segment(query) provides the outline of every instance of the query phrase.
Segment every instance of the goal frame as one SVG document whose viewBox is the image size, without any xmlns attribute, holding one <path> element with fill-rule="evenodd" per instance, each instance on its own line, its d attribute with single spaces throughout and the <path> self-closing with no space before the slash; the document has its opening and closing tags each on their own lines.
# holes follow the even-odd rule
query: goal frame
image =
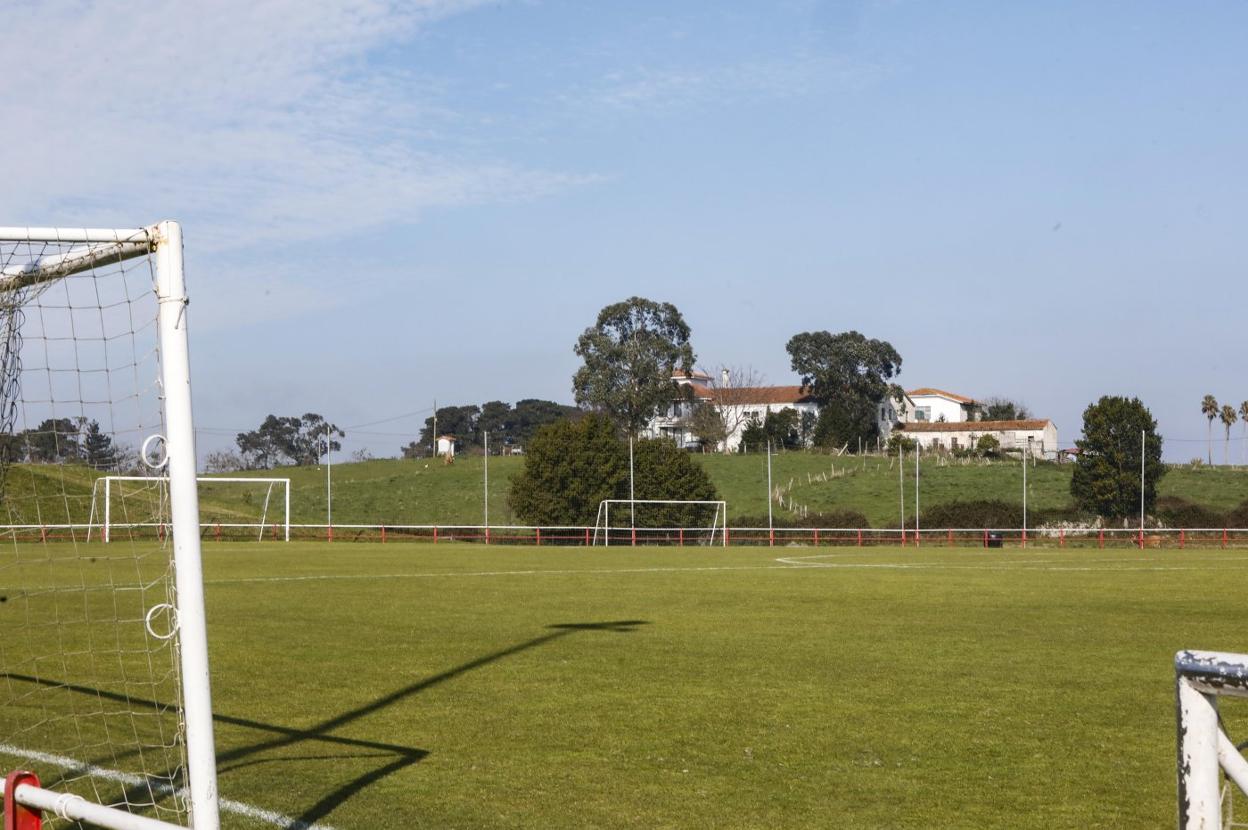
<svg viewBox="0 0 1248 830">
<path fill-rule="evenodd" d="M 218 830 L 220 825 L 202 567 L 188 337 L 188 298 L 185 285 L 182 230 L 179 222 L 168 220 L 143 228 L 115 229 L 0 226 L 0 241 L 23 243 L 38 242 L 75 246 L 61 253 L 40 258 L 25 265 L 0 270 L 0 290 L 14 290 L 67 277 L 105 265 L 149 255 L 153 258 L 157 312 L 156 330 L 160 357 L 160 386 L 163 399 L 165 464 L 170 487 L 169 501 L 182 695 L 182 716 L 185 724 L 189 823 L 193 830 Z"/>
<path fill-rule="evenodd" d="M 1222 728 L 1218 711 L 1218 697 L 1223 696 L 1248 698 L 1248 655 L 1218 652 L 1183 650 L 1175 655 L 1178 805 L 1179 830 L 1220 830 L 1222 824 L 1221 771 L 1244 793 L 1248 793 L 1248 762 Z"/>
<path fill-rule="evenodd" d="M 604 499 L 600 501 L 595 521 L 592 545 L 597 547 L 599 528 L 603 529 L 603 547 L 610 547 L 610 510 L 612 504 L 622 504 L 632 506 L 647 504 L 678 505 L 713 505 L 716 509 L 711 526 L 707 529 L 711 535 L 710 545 L 714 546 L 717 529 L 721 538 L 720 545 L 727 547 L 727 513 L 726 500 L 690 500 L 668 499 Z M 635 525 L 629 524 L 630 528 L 635 529 Z"/>
<path fill-rule="evenodd" d="M 113 525 L 111 521 L 111 486 L 113 482 L 168 482 L 168 477 L 159 477 L 108 475 L 96 479 L 92 485 L 92 500 L 89 514 L 86 540 L 90 542 L 92 530 L 99 526 L 100 540 L 106 544 L 110 542 L 110 532 Z M 197 476 L 196 483 L 228 483 L 279 484 L 283 485 L 283 541 L 290 542 L 290 513 L 291 499 L 289 478 L 275 477 L 254 478 L 250 477 L 233 477 Z M 95 522 L 97 511 L 99 485 L 103 482 L 104 488 L 103 508 L 97 512 L 102 516 L 99 525 Z M 259 526 L 260 540 L 263 540 L 265 528 L 269 526 L 262 517 Z M 267 516 L 268 500 L 266 496 L 265 512 Z"/>
</svg>

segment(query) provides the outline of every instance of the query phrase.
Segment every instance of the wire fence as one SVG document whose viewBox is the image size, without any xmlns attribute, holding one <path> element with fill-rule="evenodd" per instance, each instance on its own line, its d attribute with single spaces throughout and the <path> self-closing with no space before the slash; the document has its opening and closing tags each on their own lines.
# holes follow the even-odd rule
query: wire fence
<svg viewBox="0 0 1248 830">
<path fill-rule="evenodd" d="M 969 547 L 1022 549 L 1032 547 L 1092 549 L 1119 548 L 1159 549 L 1210 548 L 1248 548 L 1248 528 L 1108 528 L 1086 527 L 1038 528 L 956 528 L 930 529 L 729 527 L 712 529 L 705 527 L 644 528 L 640 527 L 544 526 L 510 525 L 290 524 L 289 541 L 396 543 L 400 542 L 447 543 L 458 542 L 523 546 L 816 547 Z M 0 525 L 0 533 L 15 542 L 103 542 L 98 524 Z M 201 524 L 201 538 L 206 542 L 285 541 L 288 527 L 279 523 L 210 523 Z M 122 532 L 130 539 L 166 540 L 168 526 L 155 523 L 113 523 L 108 530 L 115 536 Z"/>
</svg>

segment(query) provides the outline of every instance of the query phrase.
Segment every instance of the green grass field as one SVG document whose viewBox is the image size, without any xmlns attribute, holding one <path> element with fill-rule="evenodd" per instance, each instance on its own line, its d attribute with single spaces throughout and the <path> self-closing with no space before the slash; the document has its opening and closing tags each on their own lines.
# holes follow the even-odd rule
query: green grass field
<svg viewBox="0 0 1248 830">
<path fill-rule="evenodd" d="M 435 460 L 378 460 L 337 465 L 333 467 L 333 513 L 335 525 L 363 524 L 476 525 L 483 523 L 483 458 L 463 455 L 450 467 Z M 786 490 L 784 507 L 776 505 L 776 515 L 783 517 L 788 503 L 815 512 L 851 509 L 863 513 L 874 528 L 898 526 L 898 478 L 888 459 L 836 457 L 818 453 L 786 452 L 773 457 L 773 482 Z M 98 474 L 84 468 L 59 465 L 13 465 L 6 489 L 13 521 L 86 522 L 91 503 L 91 483 Z M 1019 462 L 962 465 L 929 459 L 923 464 L 921 498 L 925 509 L 954 500 L 997 499 L 1022 502 L 1022 471 Z M 765 457 L 757 455 L 696 455 L 729 507 L 730 522 L 767 516 Z M 1221 512 L 1248 500 L 1248 470 L 1241 468 L 1172 466 L 1158 488 L 1161 496 L 1178 496 Z M 292 523 L 324 524 L 326 520 L 326 469 L 318 465 L 234 474 L 249 477 L 290 477 Z M 265 488 L 201 484 L 201 518 L 205 523 L 256 522 L 264 509 Z M 1061 509 L 1070 506 L 1069 483 L 1073 465 L 1040 464 L 1028 470 L 1028 502 L 1033 510 Z M 512 478 L 522 469 L 523 457 L 490 458 L 490 522 L 496 525 L 519 524 L 507 501 Z M 146 493 L 124 506 L 114 498 L 114 517 L 149 513 L 151 500 Z M 274 490 L 268 514 L 271 521 L 279 514 L 280 491 Z M 908 511 L 913 511 L 913 477 L 906 481 Z"/>
<path fill-rule="evenodd" d="M 227 798 L 335 828 L 1172 827 L 1175 815 L 1173 653 L 1183 647 L 1248 651 L 1244 630 L 1248 559 L 1242 551 L 986 551 L 979 549 L 541 549 L 471 545 L 254 543 L 206 546 L 205 564 L 222 794 Z M 120 564 L 102 559 L 48 577 L 67 586 L 89 585 Z M 76 677 L 44 677 L 92 686 L 89 661 L 63 664 Z M 22 627 L 12 615 L 27 603 L 0 603 L 6 634 Z M 1223 708 L 1233 737 L 1248 734 L 1233 702 Z M 0 708 L 0 736 L 13 736 L 17 711 Z M 226 827 L 266 826 L 228 813 Z M 132 770 L 135 759 L 121 756 L 108 763 Z"/>
</svg>

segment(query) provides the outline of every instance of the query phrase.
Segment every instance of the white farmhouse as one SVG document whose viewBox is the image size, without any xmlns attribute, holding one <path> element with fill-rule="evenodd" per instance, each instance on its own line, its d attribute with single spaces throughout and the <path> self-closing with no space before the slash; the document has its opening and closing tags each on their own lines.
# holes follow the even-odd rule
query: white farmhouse
<svg viewBox="0 0 1248 830">
<path fill-rule="evenodd" d="M 720 415 L 728 432 L 726 440 L 709 449 L 736 451 L 740 446 L 743 432 L 752 420 L 763 421 L 767 414 L 792 409 L 800 414 L 808 412 L 818 416 L 818 407 L 807 386 L 784 386 L 729 387 L 726 370 L 720 384 L 714 384 L 710 376 L 701 372 L 674 375 L 672 379 L 679 386 L 688 390 L 688 399 L 675 401 L 656 416 L 642 433 L 643 437 L 662 437 L 673 441 L 682 448 L 696 448 L 701 445 L 688 428 L 688 418 L 697 404 L 712 405 Z"/>
<path fill-rule="evenodd" d="M 1028 419 L 1026 420 L 947 422 L 915 422 L 903 423 L 898 426 L 901 433 L 917 442 L 921 449 L 942 449 L 947 450 L 974 449 L 981 436 L 990 435 L 995 437 L 1004 451 L 1018 451 L 1026 457 L 1047 458 L 1057 458 L 1058 442 L 1056 427 L 1049 419 Z"/>
<path fill-rule="evenodd" d="M 935 388 L 924 387 L 905 392 L 902 397 L 887 399 L 880 403 L 878 414 L 880 434 L 886 439 L 897 425 L 915 422 L 945 422 L 956 423 L 978 420 L 982 411 L 980 403 L 971 398 Z"/>
</svg>

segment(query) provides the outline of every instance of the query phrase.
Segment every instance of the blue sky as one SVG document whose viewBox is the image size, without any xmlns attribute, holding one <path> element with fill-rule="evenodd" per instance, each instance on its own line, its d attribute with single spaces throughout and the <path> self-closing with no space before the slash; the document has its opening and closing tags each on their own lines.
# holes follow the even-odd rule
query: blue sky
<svg viewBox="0 0 1248 830">
<path fill-rule="evenodd" d="M 1057 424 L 1064 445 L 1077 438 L 1083 407 L 1103 393 L 1139 395 L 1159 418 L 1172 461 L 1204 454 L 1201 395 L 1237 404 L 1248 397 L 1242 367 L 1248 123 L 1248 6 L 1239 3 L 703 2 L 612 3 L 343 0 L 155 4 L 137 27 L 127 2 L 9 2 L 0 47 L 8 129 L 0 203 L 3 224 L 133 225 L 173 216 L 186 227 L 195 399 L 203 451 L 267 415 L 319 411 L 340 425 L 366 424 L 442 404 L 539 397 L 571 402 L 572 344 L 603 305 L 636 294 L 673 302 L 685 313 L 702 366 L 750 365 L 773 383 L 794 383 L 783 344 L 798 331 L 855 329 L 892 342 L 903 356 L 902 384 L 1017 398 Z M 352 431 L 346 446 L 391 456 L 416 430 L 425 413 Z"/>
</svg>

